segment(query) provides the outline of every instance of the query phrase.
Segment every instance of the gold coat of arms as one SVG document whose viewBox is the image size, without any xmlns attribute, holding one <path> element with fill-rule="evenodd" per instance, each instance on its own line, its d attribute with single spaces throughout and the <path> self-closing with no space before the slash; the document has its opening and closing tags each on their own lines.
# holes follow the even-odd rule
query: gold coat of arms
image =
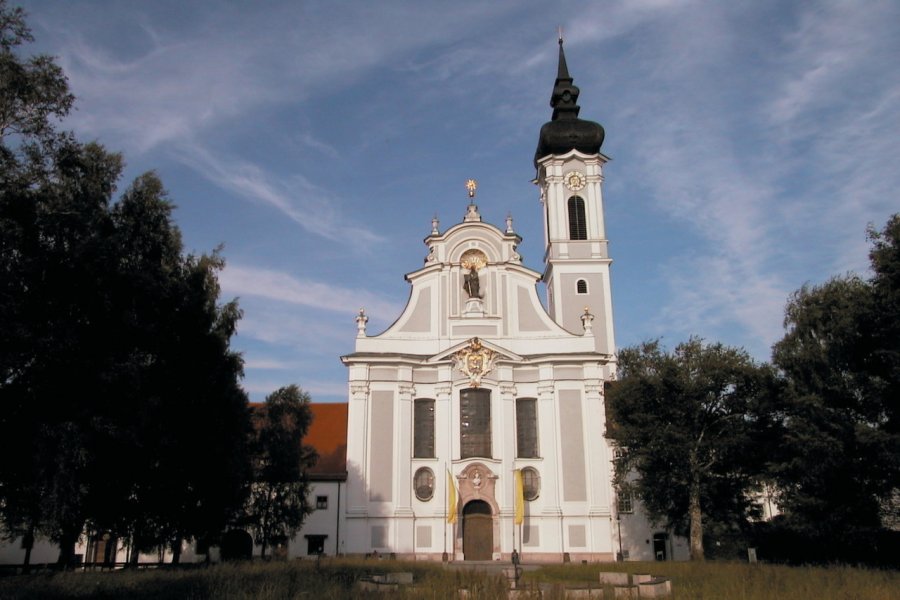
<svg viewBox="0 0 900 600">
<path fill-rule="evenodd" d="M 471 387 L 476 388 L 480 386 L 482 377 L 491 371 L 497 356 L 497 352 L 483 346 L 482 342 L 476 337 L 471 340 L 469 345 L 453 354 L 452 359 L 454 363 L 454 367 L 469 378 Z"/>
</svg>

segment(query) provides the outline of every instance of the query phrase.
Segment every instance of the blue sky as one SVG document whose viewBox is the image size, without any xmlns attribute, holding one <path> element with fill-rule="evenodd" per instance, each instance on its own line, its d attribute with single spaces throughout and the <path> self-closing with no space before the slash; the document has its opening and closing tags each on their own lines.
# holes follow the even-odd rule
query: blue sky
<svg viewBox="0 0 900 600">
<path fill-rule="evenodd" d="M 620 347 L 660 336 L 671 347 L 693 334 L 744 348 L 763 361 L 782 334 L 783 304 L 794 289 L 848 271 L 867 273 L 866 224 L 881 226 L 900 206 L 900 68 L 900 1 L 741 2 L 642 0 L 575 2 L 527 1 L 382 2 L 42 1 L 21 1 L 37 40 L 27 50 L 53 53 L 65 69 L 78 102 L 64 126 L 124 154 L 128 167 L 120 189 L 142 171 L 157 170 L 168 189 L 187 250 L 202 253 L 224 244 L 223 299 L 238 297 L 245 313 L 233 345 L 246 357 L 245 387 L 255 401 L 282 385 L 297 383 L 319 401 L 345 401 L 347 373 L 337 357 L 353 351 L 356 310 L 367 308 L 370 334 L 385 329 L 400 313 L 410 291 L 402 276 L 422 266 L 432 216 L 438 215 L 442 230 L 462 220 L 467 202 L 464 180 L 479 180 L 478 205 L 485 220 L 500 226 L 511 212 L 526 265 L 542 272 L 543 234 L 532 160 L 540 126 L 551 116 L 548 104 L 556 70 L 556 26 L 562 26 L 569 69 L 581 91 L 581 116 L 604 124 L 606 218 L 611 255 L 616 339 Z"/>
</svg>

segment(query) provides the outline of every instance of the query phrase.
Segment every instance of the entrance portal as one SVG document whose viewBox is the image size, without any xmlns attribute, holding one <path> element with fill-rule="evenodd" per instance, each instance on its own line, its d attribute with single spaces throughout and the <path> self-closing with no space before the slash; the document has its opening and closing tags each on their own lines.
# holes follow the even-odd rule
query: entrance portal
<svg viewBox="0 0 900 600">
<path fill-rule="evenodd" d="M 490 506 L 487 502 L 480 500 L 473 500 L 466 504 L 463 510 L 463 545 L 464 561 L 491 561 L 493 552 L 493 520 Z"/>
</svg>

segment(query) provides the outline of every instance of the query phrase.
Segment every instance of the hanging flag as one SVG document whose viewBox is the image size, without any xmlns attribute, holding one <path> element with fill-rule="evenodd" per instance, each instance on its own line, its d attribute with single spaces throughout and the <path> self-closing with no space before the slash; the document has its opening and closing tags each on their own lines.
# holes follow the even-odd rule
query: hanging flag
<svg viewBox="0 0 900 600">
<path fill-rule="evenodd" d="M 448 504 L 447 521 L 449 523 L 457 523 L 457 500 L 456 489 L 453 481 L 453 477 L 449 470 L 447 470 L 447 483 L 448 487 L 447 500 Z"/>
<path fill-rule="evenodd" d="M 524 489 L 522 471 L 518 469 L 514 470 L 515 494 L 515 504 L 514 523 L 518 525 L 522 524 L 524 520 Z"/>
</svg>

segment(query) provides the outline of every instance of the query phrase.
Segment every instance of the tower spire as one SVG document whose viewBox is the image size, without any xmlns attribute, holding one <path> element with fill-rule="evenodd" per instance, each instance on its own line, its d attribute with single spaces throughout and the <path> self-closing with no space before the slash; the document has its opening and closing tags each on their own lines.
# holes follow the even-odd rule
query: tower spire
<svg viewBox="0 0 900 600">
<path fill-rule="evenodd" d="M 605 134 L 602 126 L 596 122 L 578 119 L 580 108 L 577 103 L 580 92 L 569 72 L 563 46 L 561 31 L 558 41 L 559 53 L 557 75 L 549 104 L 553 109 L 551 120 L 542 127 L 538 145 L 535 155 L 535 167 L 538 160 L 550 154 L 563 154 L 573 149 L 588 154 L 599 153 Z"/>
<path fill-rule="evenodd" d="M 557 80 L 566 79 L 571 82 L 571 78 L 569 75 L 563 47 L 562 29 L 560 27 L 558 40 L 559 48 L 559 52 L 558 69 Z"/>
<path fill-rule="evenodd" d="M 569 73 L 563 46 L 563 39 L 559 38 L 558 72 L 550 102 L 553 111 L 552 120 L 563 119 L 577 119 L 580 109 L 576 102 L 581 90 L 573 84 L 573 80 Z"/>
</svg>

